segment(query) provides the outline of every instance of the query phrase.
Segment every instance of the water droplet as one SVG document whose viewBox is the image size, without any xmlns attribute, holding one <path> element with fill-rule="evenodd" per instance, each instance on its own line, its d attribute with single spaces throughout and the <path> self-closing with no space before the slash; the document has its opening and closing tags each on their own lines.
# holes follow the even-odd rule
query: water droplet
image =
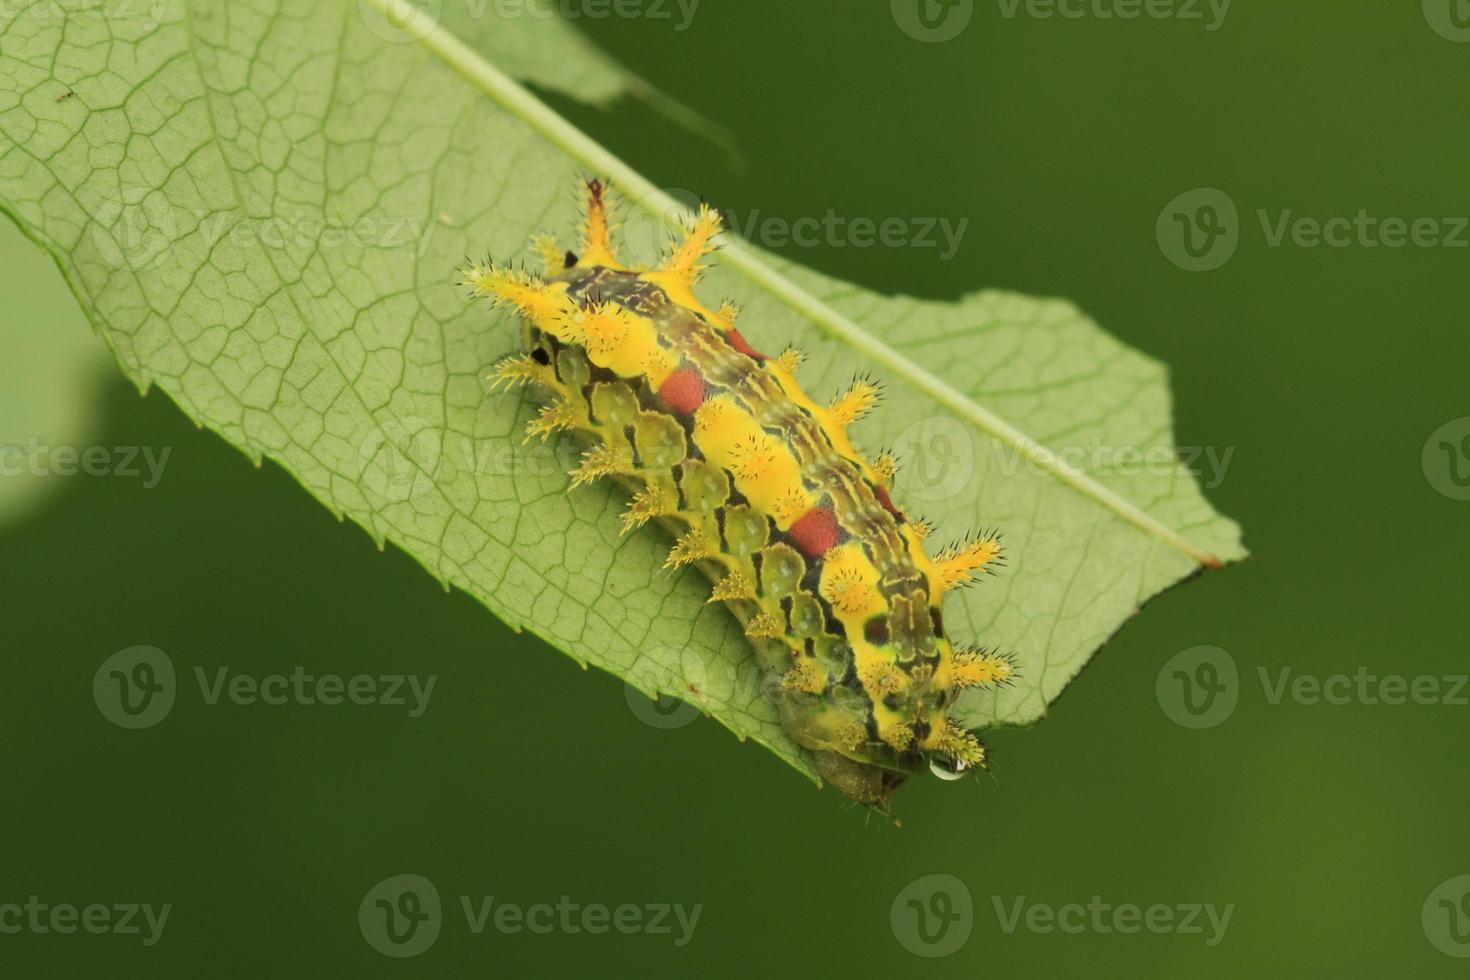
<svg viewBox="0 0 1470 980">
<path fill-rule="evenodd" d="M 931 772 L 936 776 L 945 781 L 956 781 L 964 779 L 968 772 L 952 767 L 947 761 L 932 757 L 928 760 Z"/>
</svg>

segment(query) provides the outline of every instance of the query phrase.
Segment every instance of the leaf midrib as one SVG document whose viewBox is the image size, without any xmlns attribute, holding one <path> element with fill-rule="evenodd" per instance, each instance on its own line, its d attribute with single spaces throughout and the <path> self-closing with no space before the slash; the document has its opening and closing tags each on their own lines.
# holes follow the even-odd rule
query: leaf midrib
<svg viewBox="0 0 1470 980">
<path fill-rule="evenodd" d="M 992 437 L 1015 449 L 1039 469 L 1198 563 L 1208 567 L 1221 567 L 1221 560 L 1082 471 L 1065 463 L 1045 446 L 878 339 L 767 264 L 751 246 L 730 236 L 721 251 L 722 262 L 805 316 L 819 329 L 872 359 Z M 406 0 L 367 0 L 431 51 L 487 95 L 595 173 L 608 178 L 670 230 L 677 232 L 690 213 L 687 208 L 643 178 L 637 171 L 582 132 L 438 24 L 436 20 Z"/>
</svg>

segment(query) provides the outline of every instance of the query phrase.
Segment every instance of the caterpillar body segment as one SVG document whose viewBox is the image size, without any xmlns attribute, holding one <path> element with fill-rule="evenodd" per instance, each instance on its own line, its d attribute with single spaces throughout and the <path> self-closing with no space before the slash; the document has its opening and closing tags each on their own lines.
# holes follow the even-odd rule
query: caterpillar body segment
<svg viewBox="0 0 1470 980">
<path fill-rule="evenodd" d="M 717 212 L 703 206 L 682 243 L 655 269 L 623 266 L 612 243 L 605 184 L 586 184 L 587 211 L 579 253 L 563 252 L 549 237 L 536 243 L 548 271 L 543 278 L 483 264 L 465 269 L 464 280 L 477 293 L 514 307 L 524 318 L 525 353 L 506 358 L 493 374 L 497 384 L 533 384 L 550 397 L 527 437 L 572 433 L 588 447 L 571 485 L 611 478 L 629 489 L 624 531 L 658 522 L 674 535 L 667 566 L 697 565 L 713 582 L 711 601 L 724 602 L 739 619 L 764 669 L 777 676 L 782 724 L 791 738 L 813 751 L 820 772 L 851 798 L 878 807 L 928 759 L 956 771 L 983 766 L 986 754 L 979 740 L 948 717 L 960 691 L 1005 684 L 1015 672 L 1010 660 L 987 651 L 956 648 L 943 629 L 942 596 L 1002 562 L 998 537 L 982 534 L 931 559 L 922 545 L 929 525 L 912 521 L 888 498 L 898 461 L 885 452 L 870 463 L 853 447 L 846 430 L 878 402 L 880 386 L 863 377 L 824 407 L 809 397 L 795 377 L 802 355 L 792 348 L 771 359 L 749 346 L 735 325 L 739 312 L 732 302 L 711 311 L 693 293 L 720 227 Z"/>
</svg>

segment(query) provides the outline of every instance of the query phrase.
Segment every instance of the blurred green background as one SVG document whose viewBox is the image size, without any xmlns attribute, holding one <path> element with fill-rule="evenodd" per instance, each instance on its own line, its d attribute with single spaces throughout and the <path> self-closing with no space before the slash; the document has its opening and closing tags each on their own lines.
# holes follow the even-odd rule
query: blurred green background
<svg viewBox="0 0 1470 980">
<path fill-rule="evenodd" d="M 703 0 L 691 21 L 607 17 L 578 24 L 628 67 L 729 130 L 744 164 L 632 101 L 605 111 L 547 95 L 560 111 L 662 186 L 692 189 L 740 215 L 969 218 L 960 250 L 778 246 L 788 257 L 879 290 L 946 299 L 986 285 L 1072 298 L 1114 334 L 1172 366 L 1179 444 L 1234 452 L 1211 501 L 1244 524 L 1255 558 L 1163 595 L 1107 646 L 1038 727 L 992 735 L 993 778 L 952 784 L 921 778 L 897 797 L 902 829 L 869 818 L 706 719 L 666 729 L 618 683 L 499 625 L 489 614 L 331 516 L 270 464 L 260 471 L 156 395 L 142 398 L 104 365 L 44 424 L 16 408 L 47 352 L 19 343 L 38 322 L 63 347 L 88 331 L 55 269 L 8 225 L 0 236 L 6 376 L 0 443 L 170 449 L 164 476 L 0 479 L 0 600 L 8 675 L 0 689 L 0 902 L 172 904 L 161 942 L 111 935 L 0 934 L 0 975 L 22 977 L 935 975 L 940 977 L 1463 977 L 1470 952 L 1470 911 L 1453 879 L 1470 872 L 1465 762 L 1470 706 L 1460 704 L 1274 703 L 1260 675 L 1462 675 L 1469 509 L 1454 478 L 1470 471 L 1454 421 L 1470 414 L 1470 235 L 1449 218 L 1470 215 L 1464 99 L 1470 68 L 1460 0 L 1347 5 L 1331 0 L 1197 7 L 1201 19 L 1142 17 L 1039 17 L 1048 8 L 979 1 L 956 37 L 934 44 L 904 32 L 915 4 Z M 315 673 L 438 675 L 429 708 L 206 705 L 193 672 L 289 673 L 298 664 Z M 469 931 L 460 896 L 514 903 L 703 905 L 693 936 Z M 93 676 L 109 655 L 140 643 L 166 651 L 180 677 L 180 698 L 162 724 L 132 732 L 110 723 L 92 700 Z M 380 880 L 409 872 L 430 879 L 446 905 L 441 936 L 420 958 L 386 959 L 363 940 L 357 907 Z M 1013 908 L 1093 902 L 1233 908 L 1222 940 L 1203 934 L 1007 928 Z M 1238 210 L 1236 253 L 1212 272 L 1182 271 L 1155 226 L 1170 201 L 1205 186 L 1223 190 Z M 1169 658 L 1203 644 L 1224 649 L 1239 671 L 1229 719 L 1201 730 L 1174 723 L 1155 688 Z M 1356 216 L 1434 220 L 1460 247 L 1273 244 L 1261 218 Z M 960 879 L 973 919 L 918 921 L 964 905 L 953 882 L 934 893 L 935 873 Z"/>
</svg>

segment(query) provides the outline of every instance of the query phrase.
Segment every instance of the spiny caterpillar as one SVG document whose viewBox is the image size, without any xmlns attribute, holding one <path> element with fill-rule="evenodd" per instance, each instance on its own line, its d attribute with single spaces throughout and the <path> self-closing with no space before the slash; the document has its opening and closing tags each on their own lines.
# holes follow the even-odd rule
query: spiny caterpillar
<svg viewBox="0 0 1470 980">
<path fill-rule="evenodd" d="M 463 270 L 463 283 L 522 314 L 526 352 L 502 360 L 492 375 L 496 383 L 536 384 L 553 396 L 529 425 L 527 438 L 572 432 L 590 447 L 571 476 L 572 488 L 608 477 L 630 490 L 624 532 L 657 521 L 676 535 L 666 567 L 699 566 L 714 582 L 710 602 L 724 602 L 741 621 L 764 670 L 779 675 L 781 719 L 791 739 L 813 751 L 820 774 L 855 800 L 879 807 L 926 759 L 955 773 L 984 765 L 985 750 L 975 735 L 946 716 L 962 690 L 1003 684 L 1014 674 L 1011 660 L 986 650 L 954 647 L 943 631 L 942 596 L 1001 563 L 1000 543 L 994 534 L 982 534 L 930 558 L 922 546 L 930 526 L 909 520 L 888 497 L 898 462 L 887 452 L 868 462 L 854 448 L 846 431 L 879 400 L 879 386 L 862 377 L 826 407 L 815 404 L 795 379 L 803 355 L 793 347 L 771 359 L 753 349 L 735 328 L 736 306 L 710 310 L 693 293 L 722 222 L 705 204 L 672 255 L 657 268 L 629 268 L 613 253 L 605 184 L 589 179 L 580 253 L 566 252 L 549 236 L 536 241 L 548 269 L 545 278 L 484 262 Z"/>
</svg>

